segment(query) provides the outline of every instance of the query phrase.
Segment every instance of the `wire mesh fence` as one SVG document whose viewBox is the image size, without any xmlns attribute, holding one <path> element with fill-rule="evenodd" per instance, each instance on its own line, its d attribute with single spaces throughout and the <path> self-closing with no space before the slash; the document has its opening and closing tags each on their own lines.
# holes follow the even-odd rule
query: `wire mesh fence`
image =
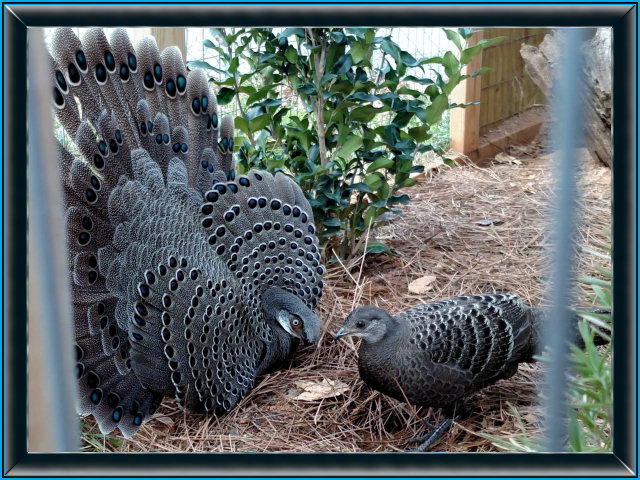
<svg viewBox="0 0 640 480">
<path fill-rule="evenodd" d="M 439 28 L 381 28 L 376 31 L 376 36 L 388 36 L 404 50 L 411 54 L 416 59 L 439 56 L 454 46 L 447 38 L 443 30 Z M 205 61 L 217 69 L 225 69 L 224 61 L 214 49 L 205 46 L 205 40 L 215 41 L 214 37 L 208 28 L 187 28 L 185 32 L 186 40 L 186 62 L 195 61 Z M 298 95 L 289 88 L 283 85 L 280 89 L 279 99 L 291 108 L 296 116 L 304 112 L 304 104 L 300 100 Z M 227 105 L 220 105 L 219 110 L 222 115 L 229 114 L 235 116 L 239 113 L 235 102 Z M 379 50 L 374 50 L 371 63 L 377 70 L 383 67 L 383 53 Z M 442 65 L 433 64 L 432 69 L 443 76 L 444 72 Z M 211 70 L 211 77 L 222 82 L 222 74 Z M 272 31 L 276 35 L 283 31 L 283 28 L 276 28 Z M 242 62 L 239 67 L 239 72 L 243 72 Z M 429 71 L 425 69 L 425 76 L 430 75 Z"/>
</svg>

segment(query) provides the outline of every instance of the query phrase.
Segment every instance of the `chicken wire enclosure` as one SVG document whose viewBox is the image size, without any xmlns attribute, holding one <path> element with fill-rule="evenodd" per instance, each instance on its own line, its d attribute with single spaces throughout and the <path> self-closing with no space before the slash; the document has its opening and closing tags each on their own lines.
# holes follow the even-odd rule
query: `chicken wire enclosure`
<svg viewBox="0 0 640 480">
<path fill-rule="evenodd" d="M 388 36 L 404 50 L 411 54 L 416 59 L 439 56 L 454 46 L 441 28 L 381 28 L 376 31 L 376 36 Z M 186 62 L 195 61 L 204 61 L 216 68 L 224 69 L 224 62 L 215 50 L 205 46 L 205 40 L 209 40 L 219 44 L 207 28 L 186 28 L 185 32 L 186 42 Z M 304 107 L 298 96 L 288 87 L 281 86 L 279 99 L 292 106 L 297 113 Z M 381 68 L 384 54 L 379 50 L 374 50 L 371 64 L 377 69 Z M 221 114 L 237 115 L 237 105 L 233 103 L 219 106 Z M 439 64 L 431 64 L 431 68 L 440 74 L 444 74 L 444 67 Z M 210 75 L 217 80 L 222 80 L 222 74 L 211 70 Z M 285 28 L 274 28 L 272 32 L 276 35 L 282 32 Z M 239 67 L 239 72 L 243 71 L 242 62 Z M 425 75 L 430 74 L 425 68 Z"/>
</svg>

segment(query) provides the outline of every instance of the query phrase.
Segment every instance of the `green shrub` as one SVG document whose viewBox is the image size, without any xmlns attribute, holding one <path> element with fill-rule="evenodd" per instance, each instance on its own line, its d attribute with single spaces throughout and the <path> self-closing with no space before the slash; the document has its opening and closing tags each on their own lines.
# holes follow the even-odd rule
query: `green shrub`
<svg viewBox="0 0 640 480">
<path fill-rule="evenodd" d="M 470 29 L 444 30 L 456 49 L 437 57 L 417 59 L 402 49 L 388 36 L 377 36 L 374 28 L 289 28 L 276 35 L 272 29 L 254 28 L 234 30 L 210 29 L 218 44 L 206 39 L 205 44 L 219 53 L 226 65 L 221 70 L 201 61 L 189 64 L 215 70 L 222 80 L 211 79 L 219 86 L 218 103 L 223 106 L 235 100 L 239 114 L 235 117 L 237 169 L 241 171 L 251 168 L 265 168 L 271 171 L 283 170 L 296 178 L 311 203 L 321 243 L 342 258 L 353 256 L 363 249 L 363 236 L 386 212 L 401 213 L 398 207 L 409 202 L 409 197 L 401 191 L 417 183 L 410 175 L 423 169 L 412 162 L 416 154 L 442 147 L 447 141 L 440 132 L 436 146 L 432 142 L 432 128 L 439 123 L 447 110 L 460 105 L 449 104 L 449 96 L 455 86 L 468 77 L 483 73 L 484 69 L 469 75 L 462 75 L 462 68 L 485 47 L 500 42 L 501 38 L 481 41 L 468 49 L 465 44 L 473 33 Z M 379 242 L 368 242 L 368 252 L 387 252 L 387 247 Z M 286 90 L 301 100 L 302 108 L 299 112 L 285 94 Z M 373 63 L 374 51 L 379 51 L 380 62 Z M 445 76 L 434 69 L 435 64 L 441 66 Z"/>
</svg>

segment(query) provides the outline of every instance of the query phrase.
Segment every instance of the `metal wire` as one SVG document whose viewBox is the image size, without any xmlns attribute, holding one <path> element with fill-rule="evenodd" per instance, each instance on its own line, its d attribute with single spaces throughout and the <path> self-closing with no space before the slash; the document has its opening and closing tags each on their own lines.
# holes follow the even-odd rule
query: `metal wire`
<svg viewBox="0 0 640 480">
<path fill-rule="evenodd" d="M 570 314 L 569 310 L 572 279 L 572 264 L 574 259 L 575 217 L 577 149 L 581 144 L 583 133 L 581 109 L 582 71 L 583 60 L 580 45 L 585 33 L 582 29 L 567 29 L 562 37 L 561 58 L 557 65 L 552 107 L 556 124 L 552 131 L 552 144 L 558 155 L 554 166 L 556 170 L 555 198 L 556 202 L 552 222 L 552 273 L 548 294 L 551 306 L 551 318 L 545 330 L 545 345 L 549 347 L 550 363 L 546 381 L 546 393 L 545 444 L 548 451 L 557 452 L 565 449 L 567 436 L 566 371 Z"/>
<path fill-rule="evenodd" d="M 66 243 L 65 239 L 60 176 L 58 170 L 52 132 L 50 91 L 44 45 L 41 29 L 29 29 L 28 122 L 29 135 L 28 178 L 28 317 L 28 448 L 30 452 L 70 452 L 78 450 L 80 436 L 78 419 L 75 412 L 76 386 L 73 376 L 73 333 Z"/>
</svg>

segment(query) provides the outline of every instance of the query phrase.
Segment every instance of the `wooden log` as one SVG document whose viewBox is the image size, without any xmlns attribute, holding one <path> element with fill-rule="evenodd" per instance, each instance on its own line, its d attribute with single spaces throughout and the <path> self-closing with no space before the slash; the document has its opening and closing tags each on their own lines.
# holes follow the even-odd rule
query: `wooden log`
<svg viewBox="0 0 640 480">
<path fill-rule="evenodd" d="M 583 70 L 585 81 L 585 89 L 582 97 L 585 123 L 585 146 L 591 152 L 592 156 L 610 167 L 612 160 L 611 118 L 611 30 L 607 28 L 597 28 L 583 46 L 583 51 L 585 55 L 585 65 Z M 537 47 L 522 45 L 520 52 L 525 64 L 525 70 L 535 84 L 539 87 L 546 97 L 550 100 L 553 90 L 554 70 L 560 56 L 560 41 L 558 33 L 554 32 L 545 36 L 543 42 Z"/>
</svg>

